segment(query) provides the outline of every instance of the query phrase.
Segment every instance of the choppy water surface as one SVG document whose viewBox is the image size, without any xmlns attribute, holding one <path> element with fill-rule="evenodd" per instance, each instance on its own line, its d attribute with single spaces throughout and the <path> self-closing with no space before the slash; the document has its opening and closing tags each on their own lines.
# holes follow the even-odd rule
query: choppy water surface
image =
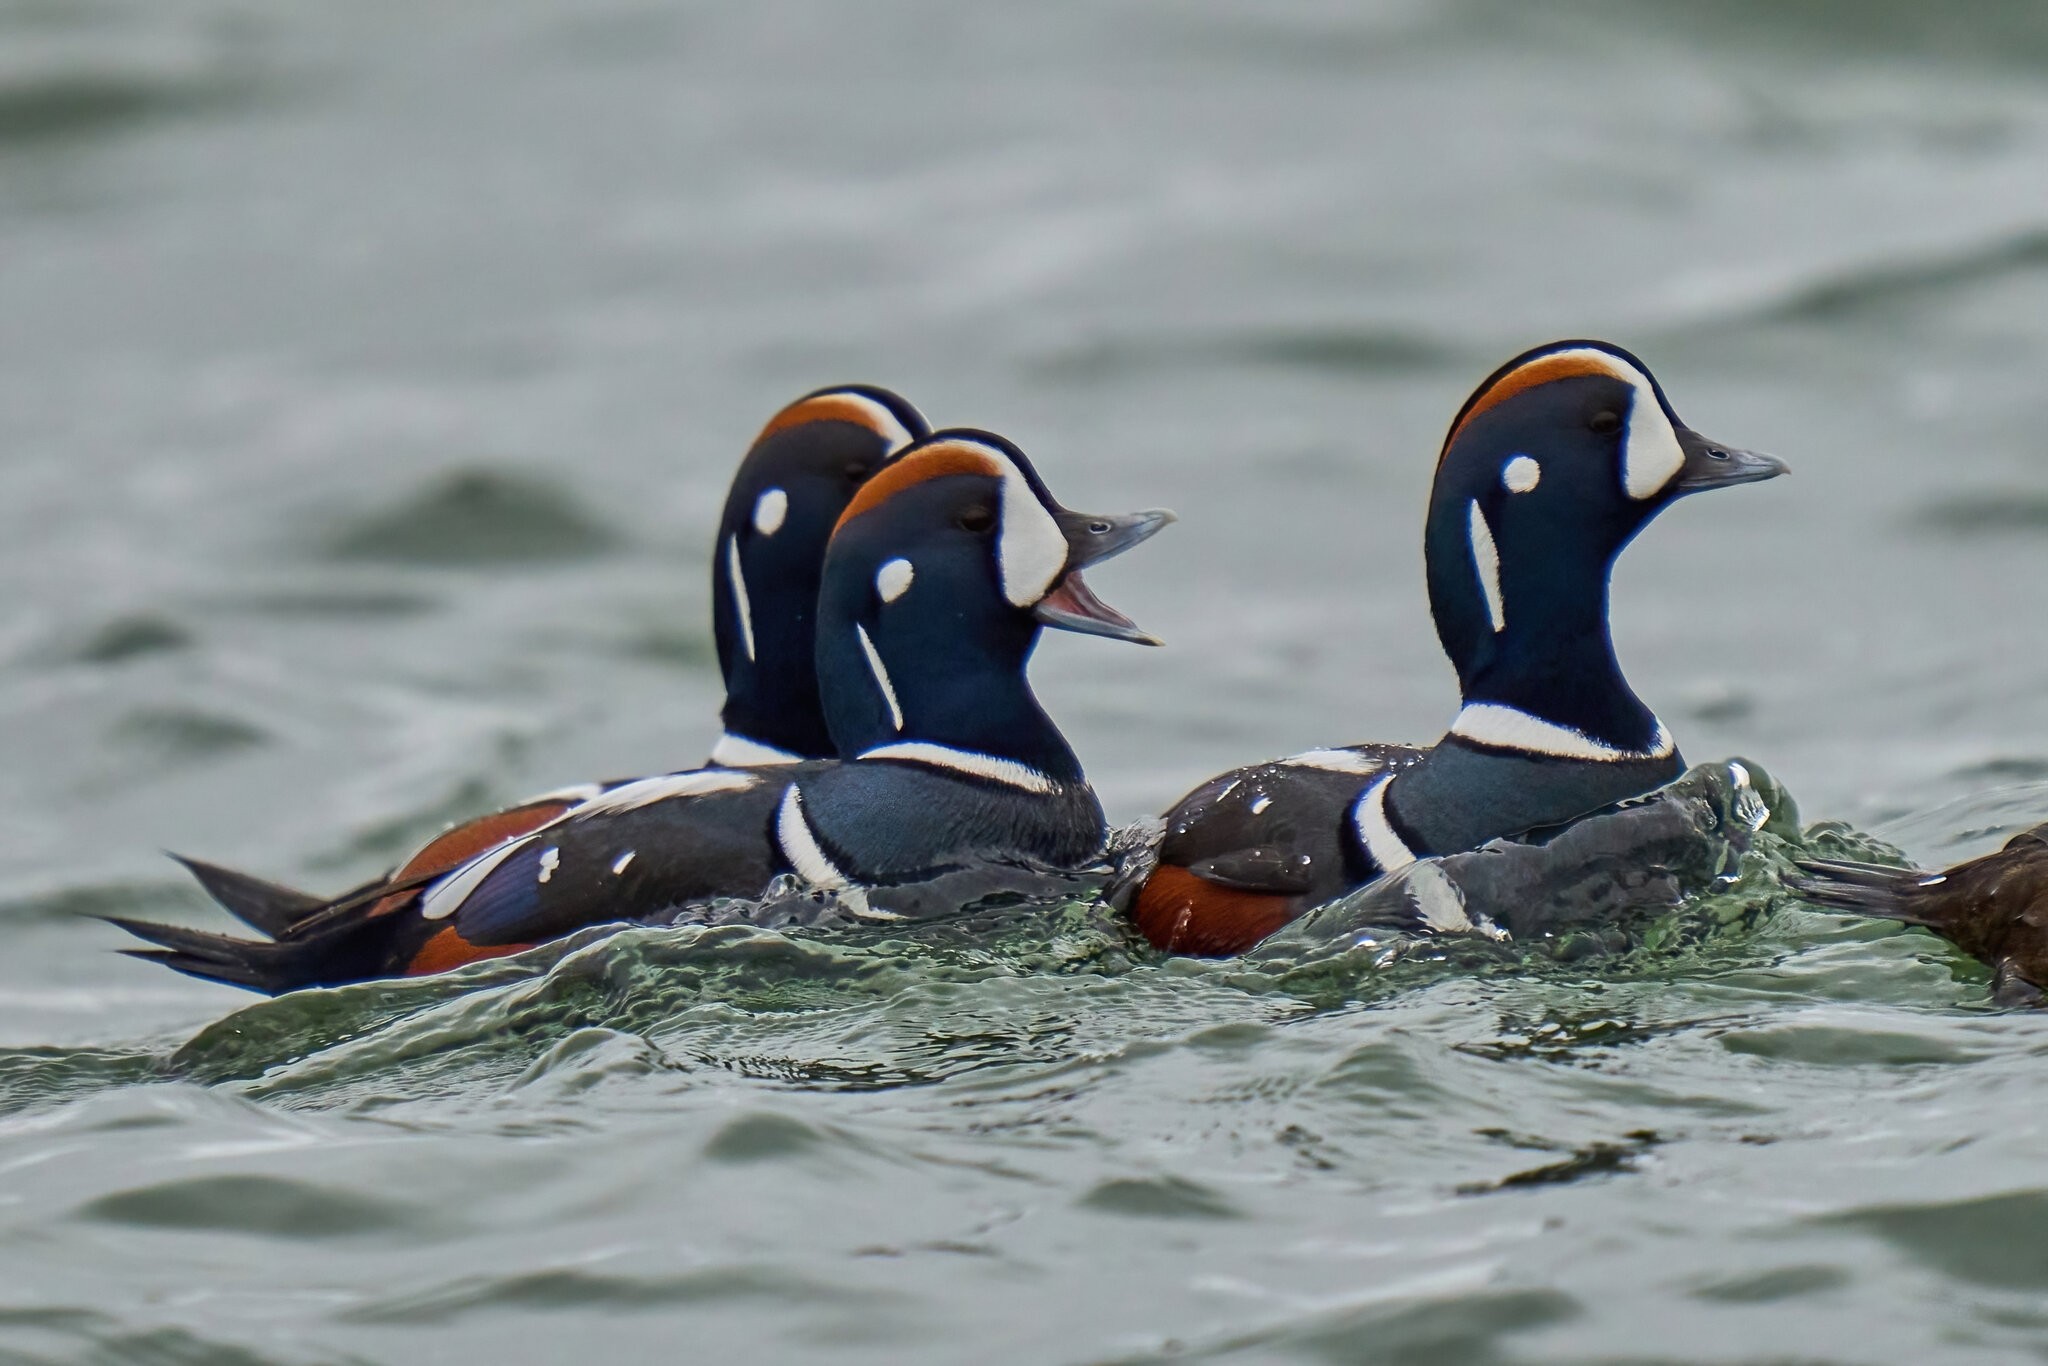
<svg viewBox="0 0 2048 1366">
<path fill-rule="evenodd" d="M 898 385 L 935 417 L 1012 434 L 1074 506 L 1175 505 L 1185 522 L 1099 580 L 1171 649 L 1049 640 L 1035 674 L 1119 818 L 1139 816 L 1223 765 L 1330 741 L 1435 735 L 1453 703 L 1422 604 L 1419 517 L 1436 441 L 1467 388 L 1515 349 L 1556 335 L 1608 335 L 1643 354 L 1694 426 L 1789 458 L 1794 478 L 1680 505 L 1624 558 L 1615 603 L 1623 659 L 1695 758 L 1753 754 L 1801 804 L 1941 861 L 2048 815 L 2048 639 L 2037 610 L 2048 545 L 2040 376 L 2048 367 L 2048 19 L 2036 4 L 1196 3 L 972 5 L 24 3 L 0 4 L 0 566 L 0 744 L 0 1357 L 27 1362 L 557 1361 L 598 1356 L 905 1361 L 2009 1361 L 2048 1353 L 2047 1018 L 1990 1011 L 1984 973 L 1923 936 L 1806 913 L 1775 889 L 1783 838 L 1651 945 L 1532 955 L 1272 951 L 1232 965 L 1161 961 L 1085 905 L 909 934 L 804 939 L 745 929 L 637 931 L 442 980 L 257 1002 L 119 958 L 91 910 L 209 916 L 156 851 L 167 846 L 325 888 L 368 874 L 443 821 L 557 782 L 688 764 L 714 733 L 706 536 L 733 459 L 769 411 L 820 382 Z"/>
</svg>

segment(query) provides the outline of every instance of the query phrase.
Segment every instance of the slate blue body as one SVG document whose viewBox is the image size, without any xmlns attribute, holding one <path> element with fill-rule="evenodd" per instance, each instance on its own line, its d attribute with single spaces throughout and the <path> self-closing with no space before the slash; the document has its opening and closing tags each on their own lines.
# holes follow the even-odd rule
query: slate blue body
<svg viewBox="0 0 2048 1366">
<path fill-rule="evenodd" d="M 716 898 L 758 898 L 778 876 L 842 898 L 853 916 L 892 920 L 903 915 L 870 895 L 968 869 L 1066 872 L 1099 859 L 1105 834 L 1102 811 L 1070 748 L 1032 696 L 1024 670 L 1044 624 L 1152 643 L 1128 621 L 1093 598 L 1078 570 L 1150 536 L 1170 514 L 1088 517 L 1058 507 L 1017 448 L 988 433 L 955 430 L 922 441 L 860 492 L 843 515 L 826 554 L 817 625 L 817 671 L 830 733 L 843 758 L 742 770 L 711 768 L 619 785 L 413 889 L 396 905 L 358 899 L 297 920 L 266 944 L 163 927 L 128 925 L 177 957 L 172 967 L 274 993 L 302 986 L 445 969 L 609 922 L 670 920 Z M 909 574 L 880 572 L 895 560 L 915 566 Z"/>
<path fill-rule="evenodd" d="M 1785 468 L 1773 459 L 1713 443 L 1680 425 L 1655 381 L 1633 356 L 1603 342 L 1560 342 L 1523 354 L 1490 376 L 1460 410 L 1440 456 L 1425 528 L 1425 567 L 1434 624 L 1459 678 L 1463 707 L 1449 734 L 1430 747 L 1371 745 L 1315 753 L 1219 775 L 1170 808 L 1159 845 L 1123 874 L 1118 893 L 1154 945 L 1180 953 L 1237 953 L 1305 910 L 1418 858 L 1469 850 L 1493 838 L 1543 831 L 1656 788 L 1685 771 L 1677 746 L 1621 673 L 1608 628 L 1609 579 L 1619 552 L 1664 508 L 1686 493 L 1772 477 Z"/>
</svg>

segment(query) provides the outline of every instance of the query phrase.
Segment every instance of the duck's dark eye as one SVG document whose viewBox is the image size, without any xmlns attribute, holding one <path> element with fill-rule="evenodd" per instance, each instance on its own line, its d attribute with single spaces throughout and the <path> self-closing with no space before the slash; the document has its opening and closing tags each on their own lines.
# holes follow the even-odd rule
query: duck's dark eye
<svg viewBox="0 0 2048 1366">
<path fill-rule="evenodd" d="M 993 510 L 983 505 L 973 505 L 961 512 L 956 519 L 956 523 L 961 529 L 978 534 L 987 532 L 995 524 L 995 515 Z"/>
<path fill-rule="evenodd" d="M 848 463 L 844 468 L 843 473 L 848 480 L 855 483 L 863 482 L 872 472 L 872 467 L 868 463 L 860 461 L 854 461 Z"/>
<path fill-rule="evenodd" d="M 1615 433 L 1621 426 L 1621 416 L 1610 410 L 1603 410 L 1590 417 L 1588 425 L 1594 433 L 1603 435 Z"/>
</svg>

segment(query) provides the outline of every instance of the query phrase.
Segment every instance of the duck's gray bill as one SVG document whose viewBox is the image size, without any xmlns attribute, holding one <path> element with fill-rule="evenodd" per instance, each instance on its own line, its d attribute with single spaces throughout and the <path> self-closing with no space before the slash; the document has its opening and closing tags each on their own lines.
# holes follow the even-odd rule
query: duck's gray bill
<svg viewBox="0 0 2048 1366">
<path fill-rule="evenodd" d="M 1790 467 L 1776 457 L 1719 443 L 1689 429 L 1679 428 L 1676 434 L 1685 459 L 1673 486 L 1676 492 L 1682 494 L 1766 480 L 1788 473 Z"/>
</svg>

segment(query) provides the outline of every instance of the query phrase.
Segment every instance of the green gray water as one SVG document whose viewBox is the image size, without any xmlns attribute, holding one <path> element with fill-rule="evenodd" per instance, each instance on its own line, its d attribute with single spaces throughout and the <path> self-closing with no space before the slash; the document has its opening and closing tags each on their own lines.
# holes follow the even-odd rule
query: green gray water
<svg viewBox="0 0 2048 1366">
<path fill-rule="evenodd" d="M 1224 765 L 1331 741 L 1435 735 L 1454 702 L 1422 605 L 1418 520 L 1437 440 L 1469 386 L 1518 348 L 1559 335 L 1606 335 L 1643 354 L 1694 426 L 1791 460 L 1793 478 L 1681 504 L 1623 559 L 1615 611 L 1626 666 L 1695 758 L 1753 754 L 1801 803 L 1939 861 L 2048 815 L 2048 636 L 2035 609 L 2047 561 L 2048 15 L 2033 3 L 1151 3 L 990 5 L 14 0 L 0 5 L 0 560 L 11 588 L 0 652 L 0 1360 L 84 1362 L 747 1361 L 2004 1361 L 2048 1355 L 2048 1018 L 1989 1011 L 1984 974 L 1925 937 L 1803 913 L 1757 878 L 1663 948 L 1569 961 L 1340 955 L 1314 970 L 1158 961 L 1096 911 L 830 942 L 748 931 L 640 931 L 449 982 L 370 987 L 266 1005 L 119 958 L 93 909 L 209 917 L 156 851 L 171 847 L 324 888 L 370 873 L 444 821 L 558 782 L 689 764 L 713 736 L 706 535 L 734 458 L 770 410 L 817 383 L 866 378 L 1019 441 L 1076 507 L 1176 506 L 1184 522 L 1097 582 L 1170 648 L 1049 640 L 1035 676 L 1118 817 L 1138 816 Z"/>
</svg>

